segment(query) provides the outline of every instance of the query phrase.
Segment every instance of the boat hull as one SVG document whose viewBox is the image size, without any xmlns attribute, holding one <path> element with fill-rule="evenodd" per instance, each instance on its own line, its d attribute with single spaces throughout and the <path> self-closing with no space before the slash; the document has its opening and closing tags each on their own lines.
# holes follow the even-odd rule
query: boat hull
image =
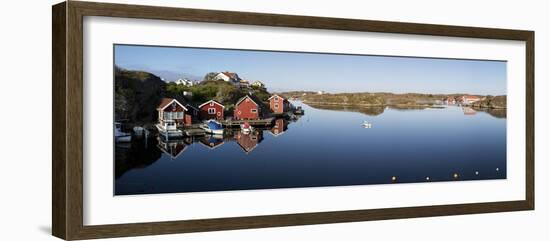
<svg viewBox="0 0 550 241">
<path fill-rule="evenodd" d="M 124 143 L 131 142 L 131 135 L 127 135 L 123 136 L 117 136 L 115 137 L 115 141 L 118 143 Z"/>
<path fill-rule="evenodd" d="M 212 134 L 223 135 L 224 131 L 223 129 L 215 130 L 208 128 L 203 127 L 202 129 L 207 133 Z"/>
<path fill-rule="evenodd" d="M 159 133 L 159 135 L 164 136 L 162 137 L 174 138 L 183 137 L 183 131 L 179 130 L 167 130 L 162 126 L 157 124 L 156 126 Z"/>
</svg>

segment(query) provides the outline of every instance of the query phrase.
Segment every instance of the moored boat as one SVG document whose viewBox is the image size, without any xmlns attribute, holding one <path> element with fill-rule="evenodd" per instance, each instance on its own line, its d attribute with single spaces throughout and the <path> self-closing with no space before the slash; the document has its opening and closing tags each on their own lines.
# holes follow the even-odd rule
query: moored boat
<svg viewBox="0 0 550 241">
<path fill-rule="evenodd" d="M 208 133 L 222 135 L 224 131 L 223 127 L 221 123 L 215 120 L 212 119 L 206 122 L 207 123 L 200 127 Z"/>
<path fill-rule="evenodd" d="M 160 123 L 156 124 L 156 127 L 159 132 L 160 135 L 165 137 L 168 138 L 181 137 L 183 136 L 183 132 L 177 128 L 176 124 L 174 120 L 165 120 Z"/>
<path fill-rule="evenodd" d="M 293 111 L 293 114 L 298 115 L 303 115 L 304 113 L 304 111 L 301 106 L 297 106 Z"/>
<path fill-rule="evenodd" d="M 114 134 L 115 138 L 115 142 L 119 143 L 130 142 L 131 142 L 131 133 L 123 132 L 122 129 L 122 124 L 117 122 L 115 122 L 115 130 Z"/>
<path fill-rule="evenodd" d="M 371 128 L 372 127 L 372 123 L 368 122 L 369 121 L 364 121 L 362 125 L 364 128 Z"/>
<path fill-rule="evenodd" d="M 246 123 L 241 124 L 241 132 L 244 134 L 248 134 L 254 131 L 254 127 L 252 127 L 248 122 L 244 122 Z"/>
</svg>

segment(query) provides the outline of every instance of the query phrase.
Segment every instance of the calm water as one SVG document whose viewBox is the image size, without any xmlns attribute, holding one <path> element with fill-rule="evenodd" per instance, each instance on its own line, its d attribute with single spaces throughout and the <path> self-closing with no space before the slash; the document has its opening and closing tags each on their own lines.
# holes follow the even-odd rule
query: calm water
<svg viewBox="0 0 550 241">
<path fill-rule="evenodd" d="M 244 135 L 237 131 L 227 135 L 165 142 L 155 138 L 149 140 L 116 147 L 115 174 L 115 195 L 213 191 L 281 188 L 401 183 L 445 181 L 506 179 L 506 113 L 475 111 L 454 106 L 438 109 L 403 110 L 388 108 L 345 109 L 319 106 L 312 107 L 299 102 L 294 102 L 304 108 L 306 114 L 295 121 L 277 120 L 278 125 L 271 129 L 261 130 L 249 135 Z M 366 120 L 372 123 L 372 128 L 366 130 L 361 124 Z"/>
</svg>

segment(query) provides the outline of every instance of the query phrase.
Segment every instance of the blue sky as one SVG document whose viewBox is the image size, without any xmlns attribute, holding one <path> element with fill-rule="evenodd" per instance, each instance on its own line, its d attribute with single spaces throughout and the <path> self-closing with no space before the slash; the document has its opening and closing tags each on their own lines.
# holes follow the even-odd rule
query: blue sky
<svg viewBox="0 0 550 241">
<path fill-rule="evenodd" d="M 130 70 L 141 70 L 150 72 L 170 81 L 182 77 L 200 80 L 209 72 L 229 71 L 238 73 L 241 78 L 253 81 L 259 80 L 265 83 L 270 91 L 306 90 L 317 91 L 321 90 L 333 93 L 348 92 L 438 93 L 442 94 L 455 93 L 465 93 L 485 95 L 499 95 L 506 94 L 506 61 L 466 60 L 376 56 L 282 52 L 214 49 L 122 45 L 115 45 L 115 65 Z"/>
</svg>

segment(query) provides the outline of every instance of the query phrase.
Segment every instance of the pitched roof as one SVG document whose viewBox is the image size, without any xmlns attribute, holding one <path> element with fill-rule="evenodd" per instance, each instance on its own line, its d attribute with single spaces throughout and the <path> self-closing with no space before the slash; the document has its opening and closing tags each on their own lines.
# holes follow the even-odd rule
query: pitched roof
<svg viewBox="0 0 550 241">
<path fill-rule="evenodd" d="M 233 79 L 237 79 L 238 75 L 235 73 L 226 71 L 221 73 L 223 73 L 223 74 Z"/>
<path fill-rule="evenodd" d="M 222 108 L 225 108 L 224 105 L 223 105 L 220 103 L 214 100 L 210 100 L 198 106 L 200 108 L 204 107 L 203 106 L 212 102 L 216 103 L 218 105 L 222 106 Z"/>
<path fill-rule="evenodd" d="M 189 108 L 194 109 L 198 111 L 200 109 L 194 105 L 190 104 L 186 104 L 185 106 Z"/>
<path fill-rule="evenodd" d="M 283 96 L 278 94 L 274 94 L 269 98 L 267 99 L 269 100 L 273 98 L 273 97 L 277 96 L 285 100 L 286 100 L 286 97 Z"/>
<path fill-rule="evenodd" d="M 257 105 L 259 106 L 259 103 L 254 100 L 255 99 L 250 96 L 250 95 L 246 95 L 242 97 L 236 102 L 235 106 L 236 104 L 236 106 L 240 104 L 239 103 L 243 101 L 247 98 L 248 98 Z"/>
<path fill-rule="evenodd" d="M 462 97 L 465 99 L 479 99 L 479 97 L 470 95 L 467 95 Z"/>
<path fill-rule="evenodd" d="M 175 99 L 171 98 L 163 98 L 160 103 L 158 107 L 157 106 L 157 110 L 162 110 L 166 108 L 168 106 L 174 102 L 179 105 L 185 110 L 187 111 L 188 109 Z"/>
</svg>

